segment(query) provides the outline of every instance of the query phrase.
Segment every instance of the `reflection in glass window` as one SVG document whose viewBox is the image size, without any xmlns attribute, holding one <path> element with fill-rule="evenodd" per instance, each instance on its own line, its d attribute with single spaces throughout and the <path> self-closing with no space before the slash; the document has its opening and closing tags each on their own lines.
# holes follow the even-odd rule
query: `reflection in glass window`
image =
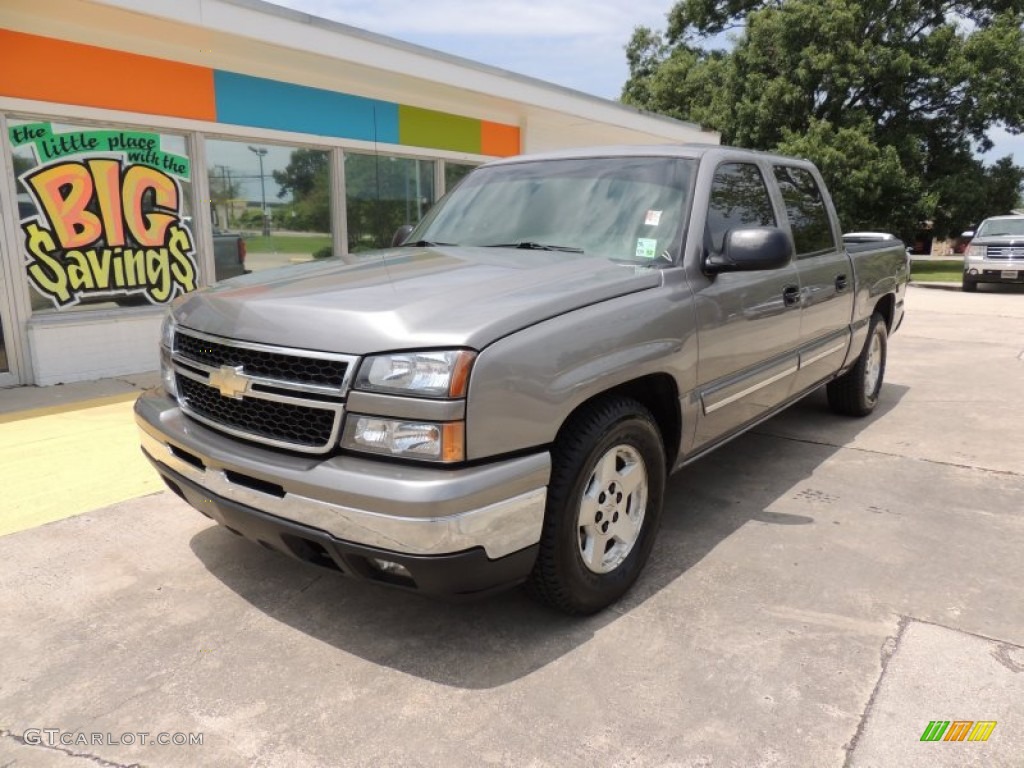
<svg viewBox="0 0 1024 768">
<path fill-rule="evenodd" d="M 797 256 L 808 255 L 835 249 L 835 243 L 829 219 L 820 190 L 811 173 L 805 169 L 786 166 L 775 166 L 774 173 L 782 194 L 792 231 Z"/>
<path fill-rule="evenodd" d="M 706 230 L 707 245 L 712 253 L 721 253 L 724 248 L 725 237 L 729 230 L 762 226 L 775 226 L 776 222 L 768 191 L 760 171 L 756 165 L 745 163 L 728 163 L 717 168 L 712 184 Z"/>
<path fill-rule="evenodd" d="M 449 161 L 445 161 L 444 171 L 445 181 L 445 191 L 450 191 L 471 171 L 477 166 L 474 165 L 457 163 Z"/>
<path fill-rule="evenodd" d="M 404 224 L 417 224 L 435 202 L 434 175 L 434 161 L 386 156 L 345 153 L 345 178 L 349 252 L 353 253 L 390 246 L 395 231 Z"/>
<path fill-rule="evenodd" d="M 206 150 L 217 281 L 244 273 L 303 262 L 332 255 L 330 155 L 324 150 L 235 141 L 206 140 Z"/>
<path fill-rule="evenodd" d="M 33 314 L 164 304 L 197 287 L 199 277 L 192 224 L 192 168 L 184 137 L 136 128 L 81 126 L 39 121 L 11 120 L 6 140 L 10 142 L 16 178 L 17 225 Z"/>
</svg>

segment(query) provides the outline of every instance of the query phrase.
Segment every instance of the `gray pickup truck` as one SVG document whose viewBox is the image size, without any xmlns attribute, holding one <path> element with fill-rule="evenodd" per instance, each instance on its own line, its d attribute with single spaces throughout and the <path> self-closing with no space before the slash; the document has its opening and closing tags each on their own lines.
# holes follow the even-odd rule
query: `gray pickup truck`
<svg viewBox="0 0 1024 768">
<path fill-rule="evenodd" d="M 830 199 L 815 167 L 806 161 L 720 147 L 696 146 L 589 149 L 496 161 L 474 170 L 396 248 L 365 255 L 354 265 L 335 258 L 252 274 L 182 297 L 172 308 L 162 331 L 162 388 L 140 396 L 135 409 L 144 451 L 172 491 L 227 529 L 277 552 L 356 577 L 436 595 L 477 595 L 523 582 L 534 596 L 564 612 L 597 612 L 620 597 L 635 581 L 649 556 L 660 519 L 667 476 L 824 384 L 836 412 L 863 417 L 875 408 L 884 375 L 888 337 L 901 323 L 909 268 L 900 241 L 844 246 Z"/>
</svg>

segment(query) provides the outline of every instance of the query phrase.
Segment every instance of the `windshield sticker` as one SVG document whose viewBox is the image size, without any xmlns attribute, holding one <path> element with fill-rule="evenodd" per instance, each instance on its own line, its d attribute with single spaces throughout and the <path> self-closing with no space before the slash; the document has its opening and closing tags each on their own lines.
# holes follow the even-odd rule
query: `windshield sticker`
<svg viewBox="0 0 1024 768">
<path fill-rule="evenodd" d="M 653 259 L 657 258 L 657 239 L 651 238 L 638 238 L 636 249 L 636 258 Z"/>
<path fill-rule="evenodd" d="M 648 210 L 645 219 L 645 225 L 652 226 L 657 226 L 660 222 L 662 211 L 660 210 Z"/>
<path fill-rule="evenodd" d="M 34 124 L 10 129 L 10 140 L 16 146 L 30 144 L 40 164 L 18 177 L 33 200 L 35 210 L 20 222 L 26 257 L 26 268 L 31 285 L 58 309 L 76 305 L 85 297 L 140 295 L 153 304 L 162 304 L 197 287 L 197 268 L 194 240 L 184 214 L 182 181 L 190 180 L 189 159 L 160 150 L 160 135 L 123 131 L 80 131 L 55 135 L 48 124 Z"/>
</svg>

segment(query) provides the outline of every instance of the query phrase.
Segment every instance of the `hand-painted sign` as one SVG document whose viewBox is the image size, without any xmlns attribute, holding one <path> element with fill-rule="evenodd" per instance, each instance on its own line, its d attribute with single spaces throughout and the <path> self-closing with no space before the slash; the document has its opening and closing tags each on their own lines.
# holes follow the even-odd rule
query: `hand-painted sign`
<svg viewBox="0 0 1024 768">
<path fill-rule="evenodd" d="M 158 134 L 123 131 L 76 131 L 55 134 L 48 123 L 33 123 L 8 129 L 13 146 L 31 146 L 40 165 L 20 175 L 20 180 L 35 201 L 38 213 L 21 221 L 27 260 L 27 271 L 31 284 L 59 308 L 73 306 L 86 297 L 141 294 L 154 303 L 166 303 L 179 293 L 195 290 L 197 273 L 193 237 L 183 218 L 183 195 L 181 182 L 190 180 L 189 158 L 162 151 Z"/>
</svg>

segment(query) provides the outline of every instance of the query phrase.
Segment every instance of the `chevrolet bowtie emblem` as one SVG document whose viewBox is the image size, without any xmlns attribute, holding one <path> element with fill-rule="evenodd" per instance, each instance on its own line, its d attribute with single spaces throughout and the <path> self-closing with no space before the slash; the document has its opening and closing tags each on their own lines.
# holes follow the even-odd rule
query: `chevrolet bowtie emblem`
<svg viewBox="0 0 1024 768">
<path fill-rule="evenodd" d="M 209 382 L 210 386 L 217 388 L 223 396 L 241 400 L 243 396 L 249 389 L 250 379 L 242 373 L 242 366 L 233 367 L 229 366 L 221 366 L 219 370 L 213 371 L 209 374 Z"/>
</svg>

